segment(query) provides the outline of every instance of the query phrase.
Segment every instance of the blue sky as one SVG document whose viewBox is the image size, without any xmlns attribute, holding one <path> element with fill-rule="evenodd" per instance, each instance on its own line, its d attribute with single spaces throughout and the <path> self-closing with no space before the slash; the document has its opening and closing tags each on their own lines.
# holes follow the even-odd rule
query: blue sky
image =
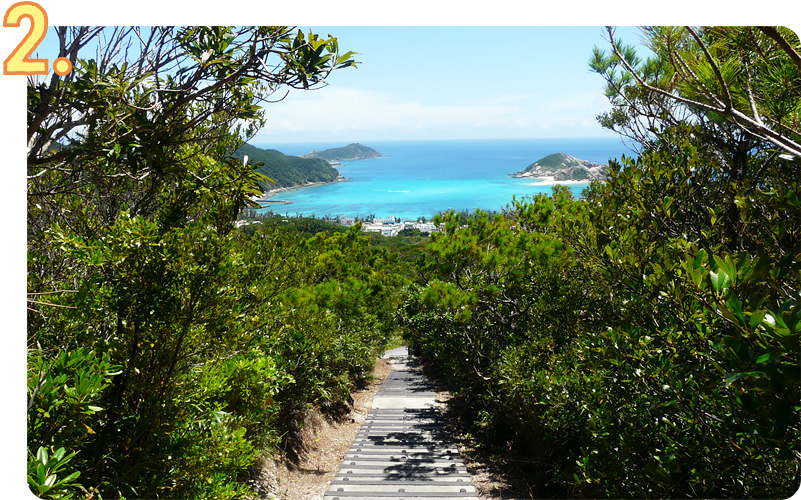
<svg viewBox="0 0 801 500">
<path fill-rule="evenodd" d="M 106 0 L 38 0 L 48 13 L 50 25 L 259 24 L 299 25 L 339 37 L 341 48 L 359 52 L 360 68 L 340 70 L 331 76 L 329 87 L 313 92 L 294 91 L 284 101 L 268 106 L 268 124 L 252 142 L 262 143 L 404 139 L 595 137 L 611 134 L 599 127 L 594 117 L 609 107 L 602 94 L 603 80 L 589 71 L 587 64 L 593 45 L 605 45 L 600 25 L 675 24 L 777 24 L 793 18 L 785 0 L 762 0 L 758 10 L 747 0 L 730 0 L 724 10 L 710 2 L 701 4 L 695 0 L 675 0 L 657 10 L 654 5 L 635 0 L 604 2 L 582 0 L 545 6 L 519 0 L 406 0 L 402 3 L 367 0 L 306 0 L 302 2 L 241 0 L 177 2 L 142 0 L 112 5 Z M 24 157 L 25 77 L 0 75 L 0 100 L 4 112 L 0 121 L 3 152 L 13 151 L 18 161 Z M 1 28 L 0 53 L 8 55 L 24 34 L 24 28 Z M 620 28 L 626 39 L 636 41 L 636 30 Z M 52 60 L 56 54 L 48 54 L 49 36 L 39 51 Z"/>
<path fill-rule="evenodd" d="M 251 141 L 256 144 L 295 142 L 368 142 L 372 140 L 502 138 L 599 137 L 613 135 L 599 126 L 594 116 L 610 108 L 603 94 L 603 79 L 589 70 L 587 63 L 594 45 L 606 46 L 601 25 L 676 24 L 689 21 L 686 13 L 693 12 L 693 24 L 742 24 L 743 9 L 736 8 L 736 0 L 724 11 L 689 0 L 673 0 L 670 8 L 657 12 L 640 1 L 612 2 L 577 1 L 544 7 L 518 0 L 494 0 L 490 3 L 467 0 L 405 0 L 402 4 L 364 0 L 273 2 L 195 0 L 188 6 L 161 0 L 142 0 L 110 7 L 106 0 L 39 0 L 50 16 L 50 25 L 90 24 L 107 25 L 196 24 L 289 24 L 338 37 L 341 49 L 358 51 L 359 67 L 340 70 L 331 75 L 328 87 L 314 91 L 292 91 L 284 101 L 267 105 L 268 125 Z M 0 52 L 7 53 L 21 38 L 23 29 L 4 29 L 0 31 Z M 768 23 L 778 21 L 775 9 L 749 10 L 749 23 Z M 24 100 L 24 77 L 15 77 L 12 86 L 4 76 L 0 96 L 7 97 L 6 86 Z M 56 58 L 52 35 L 40 47 L 40 57 Z M 635 28 L 618 28 L 628 42 L 636 42 L 639 34 Z M 765 8 L 777 0 L 764 0 Z"/>
<path fill-rule="evenodd" d="M 304 30 L 337 37 L 341 51 L 355 51 L 358 67 L 335 70 L 324 88 L 311 91 L 292 90 L 284 100 L 265 105 L 269 123 L 250 142 L 257 144 L 296 142 L 366 142 L 378 140 L 534 138 L 613 136 L 598 125 L 595 116 L 610 107 L 602 92 L 603 79 L 589 70 L 587 63 L 594 45 L 606 47 L 603 27 L 542 27 L 378 26 L 300 26 Z M 56 36 L 52 34 L 39 46 L 35 56 L 52 58 L 58 49 Z M 638 29 L 622 27 L 617 32 L 632 43 L 640 37 Z"/>
<path fill-rule="evenodd" d="M 602 27 L 311 27 L 316 33 L 337 36 L 341 50 L 355 50 L 360 66 L 336 71 L 330 77 L 328 86 L 317 91 L 291 91 L 286 99 L 267 108 L 268 124 L 254 139 L 256 143 L 321 140 L 348 141 L 431 139 L 578 137 L 610 136 L 596 122 L 595 115 L 609 108 L 603 93 L 603 79 L 589 70 L 587 63 L 594 45 L 605 46 Z M 619 31 L 631 41 L 636 41 L 639 31 L 631 28 Z"/>
</svg>

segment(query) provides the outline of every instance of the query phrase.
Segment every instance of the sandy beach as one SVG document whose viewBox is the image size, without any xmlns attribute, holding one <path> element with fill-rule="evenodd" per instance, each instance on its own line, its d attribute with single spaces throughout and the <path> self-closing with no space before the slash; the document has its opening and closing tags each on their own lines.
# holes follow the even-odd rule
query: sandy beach
<svg viewBox="0 0 801 500">
<path fill-rule="evenodd" d="M 544 176 L 540 177 L 531 177 L 530 180 L 535 181 L 528 184 L 531 185 L 535 185 L 539 186 L 546 185 L 557 185 L 555 184 L 566 185 L 588 184 L 592 181 L 588 180 L 555 180 L 555 176 Z"/>
<path fill-rule="evenodd" d="M 254 201 L 260 203 L 287 204 L 292 203 L 288 201 L 271 201 L 272 197 L 279 193 L 298 189 L 329 184 L 348 181 L 345 177 L 340 175 L 334 181 L 320 182 L 309 182 L 304 184 L 271 189 L 265 192 L 260 196 L 252 198 Z"/>
</svg>

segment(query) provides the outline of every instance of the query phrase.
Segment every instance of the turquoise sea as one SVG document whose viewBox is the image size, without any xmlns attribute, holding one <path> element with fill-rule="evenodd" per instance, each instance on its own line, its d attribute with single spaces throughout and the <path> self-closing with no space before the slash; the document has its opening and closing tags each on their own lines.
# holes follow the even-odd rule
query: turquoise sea
<svg viewBox="0 0 801 500">
<path fill-rule="evenodd" d="M 440 141 L 379 141 L 362 143 L 384 154 L 380 158 L 344 162 L 337 168 L 348 181 L 293 190 L 277 194 L 272 200 L 286 200 L 291 204 L 269 204 L 261 211 L 280 214 L 313 216 L 384 217 L 392 216 L 406 220 L 432 216 L 448 209 L 473 211 L 479 209 L 500 211 L 516 196 L 520 198 L 529 195 L 551 192 L 551 185 L 539 185 L 532 180 L 511 178 L 508 174 L 525 169 L 530 164 L 549 154 L 561 152 L 586 160 L 603 164 L 630 152 L 619 138 L 595 138 L 589 139 L 484 140 Z M 276 149 L 288 155 L 295 155 L 346 145 L 341 143 L 293 143 L 289 144 L 255 144 L 259 147 Z M 577 198 L 587 184 L 570 185 Z"/>
</svg>

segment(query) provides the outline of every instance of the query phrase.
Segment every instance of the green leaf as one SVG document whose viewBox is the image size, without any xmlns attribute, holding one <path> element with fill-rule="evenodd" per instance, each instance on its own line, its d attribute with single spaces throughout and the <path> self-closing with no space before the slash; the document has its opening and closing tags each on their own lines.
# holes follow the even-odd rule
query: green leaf
<svg viewBox="0 0 801 500">
<path fill-rule="evenodd" d="M 729 281 L 729 277 L 723 272 L 718 272 L 710 271 L 709 274 L 712 285 L 714 290 L 719 293 L 723 291 L 727 288 Z"/>
<path fill-rule="evenodd" d="M 51 487 L 55 484 L 57 479 L 57 475 L 55 474 L 50 474 L 46 479 L 43 484 L 46 486 Z"/>
<path fill-rule="evenodd" d="M 73 481 L 79 477 L 81 473 L 80 471 L 76 471 L 70 474 L 60 481 L 60 483 L 68 483 Z"/>
<path fill-rule="evenodd" d="M 694 268 L 698 268 L 703 267 L 707 260 L 707 253 L 704 249 L 700 249 L 696 255 L 694 259 L 693 264 Z"/>
<path fill-rule="evenodd" d="M 781 314 L 773 315 L 775 322 L 775 331 L 780 335 L 784 337 L 791 336 L 793 334 L 784 320 Z"/>
<path fill-rule="evenodd" d="M 45 447 L 39 447 L 36 457 L 38 462 L 45 464 L 48 462 L 48 453 Z"/>
<path fill-rule="evenodd" d="M 734 383 L 736 381 L 743 377 L 745 373 L 736 372 L 728 375 L 724 378 L 724 386 L 727 387 Z"/>
<path fill-rule="evenodd" d="M 694 284 L 703 290 L 706 286 L 704 279 L 708 272 L 703 268 L 697 268 L 692 270 L 691 274 L 691 278 Z"/>
<path fill-rule="evenodd" d="M 742 306 L 739 300 L 735 295 L 731 294 L 729 298 L 726 303 L 729 310 L 732 311 L 741 322 L 745 323 L 745 319 L 742 310 Z"/>
<path fill-rule="evenodd" d="M 763 364 L 769 360 L 771 356 L 770 352 L 765 352 L 756 359 L 755 363 L 758 364 Z"/>
<path fill-rule="evenodd" d="M 45 466 L 44 463 L 38 463 L 36 469 L 36 474 L 37 480 L 39 484 L 44 484 L 45 481 L 47 476 L 47 471 Z"/>
<path fill-rule="evenodd" d="M 751 329 L 756 329 L 756 327 L 760 325 L 765 317 L 766 311 L 762 310 L 763 311 L 757 311 L 751 314 L 749 323 Z"/>
<path fill-rule="evenodd" d="M 724 259 L 718 256 L 713 256 L 714 259 L 718 266 L 718 272 L 725 274 L 729 282 L 733 280 L 736 276 L 736 266 L 731 260 L 729 256 Z"/>
</svg>

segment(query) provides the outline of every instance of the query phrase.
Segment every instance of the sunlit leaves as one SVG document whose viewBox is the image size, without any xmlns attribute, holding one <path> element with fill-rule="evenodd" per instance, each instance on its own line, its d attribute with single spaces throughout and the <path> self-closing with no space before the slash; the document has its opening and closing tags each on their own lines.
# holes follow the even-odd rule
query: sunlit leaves
<svg viewBox="0 0 801 500">
<path fill-rule="evenodd" d="M 662 127 L 686 121 L 705 123 L 711 134 L 722 140 L 730 128 L 740 129 L 759 141 L 761 147 L 778 149 L 799 157 L 801 151 L 799 129 L 801 94 L 798 37 L 786 28 L 747 27 L 643 27 L 645 42 L 656 57 L 642 62 L 631 47 L 624 46 L 614 38 L 614 29 L 608 31 L 613 51 L 608 54 L 596 48 L 589 66 L 607 80 L 606 93 L 614 110 L 599 117 L 603 126 L 617 130 L 643 144 L 658 138 Z"/>
<path fill-rule="evenodd" d="M 305 36 L 288 27 L 220 27 L 59 29 L 57 33 L 75 61 L 71 75 L 29 87 L 28 224 L 29 288 L 35 296 L 47 294 L 52 304 L 29 315 L 29 449 L 54 449 L 63 461 L 53 465 L 45 450 L 29 457 L 29 480 L 34 491 L 52 499 L 72 496 L 225 498 L 240 497 L 250 492 L 240 477 L 264 450 L 275 450 L 306 404 L 345 400 L 352 387 L 367 376 L 374 354 L 387 336 L 371 314 L 392 303 L 375 267 L 384 262 L 352 234 L 311 242 L 276 234 L 251 242 L 234 232 L 233 221 L 270 180 L 230 154 L 264 124 L 262 104 L 278 89 L 320 86 L 330 71 L 355 64 L 350 52 L 341 55 L 335 37 Z M 303 331 L 318 353 L 296 364 L 290 331 Z M 291 296 L 302 296 L 319 307 L 293 315 Z M 100 36 L 105 38 L 92 59 L 78 49 Z M 292 273 L 312 263 L 309 274 Z"/>
<path fill-rule="evenodd" d="M 665 122 L 650 131 L 659 137 L 641 156 L 610 161 L 609 178 L 585 191 L 586 202 L 571 202 L 560 193 L 513 204 L 503 218 L 491 219 L 480 213 L 465 223 L 444 217 L 446 232 L 431 240 L 426 287 L 410 290 L 402 315 L 411 339 L 446 372 L 472 413 L 471 431 L 497 453 L 513 453 L 529 462 L 529 475 L 544 478 L 557 494 L 588 497 L 771 496 L 790 494 L 797 481 L 799 359 L 800 218 L 796 197 L 798 172 L 782 167 L 789 159 L 745 147 L 749 142 L 727 142 L 699 124 Z M 737 77 L 735 68 L 723 66 L 721 76 L 728 82 Z M 692 51 L 692 40 L 672 39 L 678 49 Z M 644 93 L 636 96 L 645 105 L 661 106 Z M 598 61 L 598 69 L 611 71 L 614 61 Z"/>
</svg>

